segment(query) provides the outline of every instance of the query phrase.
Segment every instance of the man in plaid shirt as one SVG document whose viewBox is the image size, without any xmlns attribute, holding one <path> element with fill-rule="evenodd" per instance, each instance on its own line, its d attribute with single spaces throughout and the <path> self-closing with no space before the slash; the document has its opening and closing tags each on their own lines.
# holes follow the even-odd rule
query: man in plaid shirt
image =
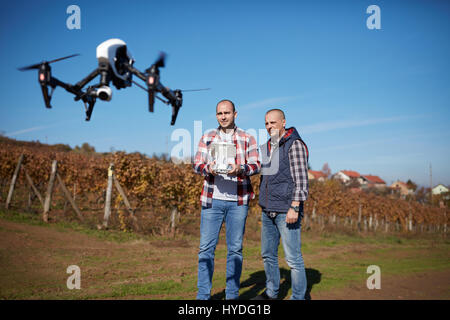
<svg viewBox="0 0 450 320">
<path fill-rule="evenodd" d="M 266 112 L 265 125 L 267 130 L 271 137 L 267 143 L 261 147 L 262 164 L 259 203 L 262 209 L 261 249 L 266 277 L 266 290 L 254 299 L 260 300 L 277 299 L 280 283 L 280 275 L 278 263 L 278 248 L 281 238 L 286 260 L 291 270 L 292 295 L 290 299 L 305 299 L 307 284 L 303 258 L 301 252 L 301 220 L 303 216 L 303 203 L 308 197 L 308 148 L 294 127 L 285 129 L 286 120 L 284 113 L 281 109 L 273 109 Z"/>
<path fill-rule="evenodd" d="M 240 282 L 242 267 L 242 246 L 249 201 L 255 197 L 250 180 L 250 176 L 259 172 L 261 167 L 259 159 L 258 147 L 255 138 L 236 126 L 235 121 L 237 114 L 234 104 L 229 100 L 221 100 L 216 107 L 216 116 L 219 124 L 219 128 L 204 134 L 200 140 L 194 162 L 194 171 L 204 177 L 204 181 L 200 199 L 202 207 L 201 215 L 199 259 L 198 268 L 198 288 L 197 299 L 210 299 L 214 266 L 214 255 L 221 227 L 224 221 L 226 226 L 227 257 L 226 274 L 226 299 L 237 299 L 239 294 Z M 210 157 L 210 145 L 217 142 L 226 142 L 233 143 L 236 147 L 236 155 L 234 162 L 230 163 L 231 170 L 226 174 L 219 174 L 214 171 L 214 163 Z"/>
</svg>

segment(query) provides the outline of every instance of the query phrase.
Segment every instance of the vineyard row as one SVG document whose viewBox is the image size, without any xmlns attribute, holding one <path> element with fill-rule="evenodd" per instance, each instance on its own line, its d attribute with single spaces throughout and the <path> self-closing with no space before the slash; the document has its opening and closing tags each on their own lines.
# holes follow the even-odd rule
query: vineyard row
<svg viewBox="0 0 450 320">
<path fill-rule="evenodd" d="M 191 165 L 174 163 L 147 157 L 138 153 L 127 154 L 123 152 L 104 155 L 97 154 L 86 155 L 69 152 L 58 152 L 9 145 L 0 150 L 0 179 L 3 185 L 8 184 L 14 174 L 19 157 L 24 154 L 23 164 L 30 178 L 41 193 L 45 194 L 51 174 L 52 161 L 56 160 L 58 164 L 58 175 L 71 194 L 79 199 L 86 195 L 105 196 L 108 182 L 108 168 L 110 163 L 114 163 L 115 177 L 129 199 L 130 206 L 136 209 L 150 206 L 153 210 L 164 212 L 175 209 L 182 215 L 196 214 L 201 210 L 199 200 L 203 178 L 195 174 Z M 309 197 L 305 204 L 305 224 L 325 222 L 339 224 L 352 227 L 356 225 L 359 229 L 376 230 L 396 229 L 401 230 L 429 230 L 432 225 L 434 229 L 446 232 L 448 221 L 448 209 L 433 207 L 416 202 L 382 196 L 364 192 L 352 193 L 336 181 L 329 180 L 321 183 L 311 183 Z M 250 177 L 257 198 L 259 193 L 259 175 Z M 256 200 L 250 203 L 250 214 L 259 214 L 260 210 Z M 23 174 L 18 174 L 17 184 L 27 185 L 27 177 Z"/>
</svg>

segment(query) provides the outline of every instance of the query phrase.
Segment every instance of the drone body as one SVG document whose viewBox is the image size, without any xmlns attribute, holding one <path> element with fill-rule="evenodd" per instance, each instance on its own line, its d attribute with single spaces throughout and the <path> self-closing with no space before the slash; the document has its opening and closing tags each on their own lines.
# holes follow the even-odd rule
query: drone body
<svg viewBox="0 0 450 320">
<path fill-rule="evenodd" d="M 125 42 L 119 39 L 110 39 L 97 46 L 96 52 L 96 56 L 99 64 L 99 68 L 103 68 L 107 69 L 110 68 L 111 79 L 116 88 L 119 89 L 131 86 L 132 74 L 123 66 L 126 64 L 132 66 L 134 62 L 132 56 L 127 47 Z"/>
<path fill-rule="evenodd" d="M 159 74 L 159 68 L 164 66 L 165 55 L 161 54 L 156 62 L 144 72 L 139 71 L 133 67 L 135 61 L 129 51 L 125 42 L 119 39 L 109 39 L 98 46 L 96 52 L 98 63 L 98 67 L 83 79 L 74 85 L 63 82 L 52 76 L 50 64 L 61 60 L 76 56 L 77 54 L 21 68 L 18 70 L 23 71 L 34 69 L 38 69 L 38 78 L 43 95 L 45 104 L 47 108 L 51 108 L 51 99 L 54 89 L 58 86 L 62 87 L 67 91 L 75 95 L 74 101 L 82 100 L 85 105 L 86 121 L 89 121 L 97 98 L 104 101 L 110 101 L 112 97 L 112 91 L 110 87 L 111 82 L 118 89 L 129 87 L 134 83 L 148 92 L 149 102 L 149 111 L 154 112 L 154 103 L 155 97 L 172 106 L 172 114 L 171 125 L 175 124 L 179 109 L 182 105 L 182 95 L 181 90 L 171 90 L 161 84 Z M 100 75 L 100 79 L 99 83 L 88 87 L 83 91 L 84 86 Z M 148 88 L 146 88 L 133 81 L 132 76 L 134 75 L 145 82 Z M 163 100 L 155 94 L 160 92 L 168 101 Z M 50 95 L 48 91 L 49 86 L 51 89 Z"/>
</svg>

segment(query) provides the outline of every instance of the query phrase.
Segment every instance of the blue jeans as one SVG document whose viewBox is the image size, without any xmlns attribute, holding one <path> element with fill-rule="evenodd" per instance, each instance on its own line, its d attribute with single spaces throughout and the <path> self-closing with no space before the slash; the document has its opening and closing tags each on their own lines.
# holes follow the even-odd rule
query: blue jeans
<svg viewBox="0 0 450 320">
<path fill-rule="evenodd" d="M 229 201 L 213 199 L 212 208 L 202 209 L 201 214 L 199 258 L 198 267 L 198 288 L 197 299 L 209 299 L 211 291 L 214 266 L 215 249 L 219 238 L 219 234 L 224 220 L 225 221 L 226 231 L 227 256 L 226 271 L 226 289 L 225 291 L 226 299 L 237 299 L 239 295 L 240 281 L 243 259 L 242 253 L 243 245 L 243 238 L 248 210 L 248 205 L 237 205 L 237 201 Z"/>
<path fill-rule="evenodd" d="M 278 295 L 280 283 L 280 274 L 278 262 L 278 248 L 281 236 L 286 261 L 291 269 L 291 279 L 292 291 L 291 300 L 304 300 L 307 286 L 306 275 L 303 258 L 301 252 L 301 218 L 302 214 L 299 214 L 299 218 L 296 223 L 290 224 L 285 223 L 286 213 L 282 214 L 280 213 L 274 218 L 268 217 L 266 213 L 262 212 L 261 246 L 261 250 L 266 277 L 266 292 L 269 297 L 276 298 Z"/>
</svg>

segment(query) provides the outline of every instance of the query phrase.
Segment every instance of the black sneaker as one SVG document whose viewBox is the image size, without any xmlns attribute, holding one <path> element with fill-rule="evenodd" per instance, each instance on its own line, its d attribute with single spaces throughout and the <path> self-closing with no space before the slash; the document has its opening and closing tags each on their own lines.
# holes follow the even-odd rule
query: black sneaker
<svg viewBox="0 0 450 320">
<path fill-rule="evenodd" d="M 265 291 L 264 292 L 257 296 L 251 299 L 252 300 L 277 300 L 277 298 L 273 298 L 269 297 Z"/>
</svg>

